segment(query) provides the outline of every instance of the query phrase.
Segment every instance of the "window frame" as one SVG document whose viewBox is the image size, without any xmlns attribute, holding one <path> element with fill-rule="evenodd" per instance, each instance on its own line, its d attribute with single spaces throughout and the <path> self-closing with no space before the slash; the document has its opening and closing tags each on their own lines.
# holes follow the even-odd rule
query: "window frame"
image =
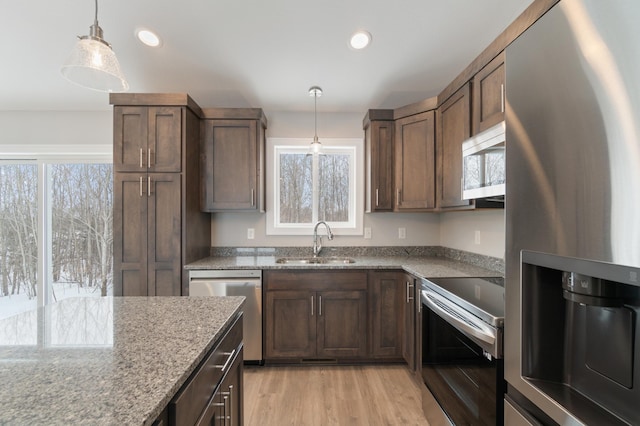
<svg viewBox="0 0 640 426">
<path fill-rule="evenodd" d="M 273 207 L 266 210 L 266 234 L 284 236 L 311 235 L 317 219 L 315 214 L 310 224 L 285 224 L 279 223 L 279 153 L 289 150 L 294 150 L 307 153 L 310 143 L 308 138 L 267 138 L 266 163 L 266 195 L 268 200 L 272 200 Z M 363 235 L 364 199 L 363 195 L 364 187 L 364 180 L 362 176 L 364 169 L 364 141 L 360 138 L 322 138 L 322 148 L 329 152 L 349 152 L 352 157 L 350 161 L 351 172 L 350 177 L 349 222 L 328 222 L 334 234 L 339 235 Z M 315 172 L 313 178 L 318 178 Z"/>
</svg>

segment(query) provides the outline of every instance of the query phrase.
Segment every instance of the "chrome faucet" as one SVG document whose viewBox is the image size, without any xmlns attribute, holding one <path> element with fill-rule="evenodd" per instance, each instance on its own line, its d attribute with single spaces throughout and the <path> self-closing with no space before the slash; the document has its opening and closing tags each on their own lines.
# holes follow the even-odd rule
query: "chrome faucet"
<svg viewBox="0 0 640 426">
<path fill-rule="evenodd" d="M 318 237 L 318 233 L 317 233 L 319 225 L 324 224 L 326 228 L 327 232 L 327 236 L 329 240 L 333 240 L 333 234 L 328 224 L 324 221 L 318 221 L 314 227 L 313 240 L 313 256 L 316 257 L 319 255 L 322 248 L 322 236 Z"/>
</svg>

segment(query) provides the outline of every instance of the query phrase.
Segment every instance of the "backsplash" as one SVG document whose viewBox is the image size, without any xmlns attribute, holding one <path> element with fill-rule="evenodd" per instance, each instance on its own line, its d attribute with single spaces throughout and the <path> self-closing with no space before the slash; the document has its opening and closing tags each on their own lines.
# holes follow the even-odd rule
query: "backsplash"
<svg viewBox="0 0 640 426">
<path fill-rule="evenodd" d="M 499 272 L 504 274 L 504 261 L 501 259 L 465 251 L 439 246 L 387 246 L 373 247 L 355 246 L 353 247 L 323 247 L 321 256 L 352 256 L 356 257 L 393 256 L 444 257 Z M 309 247 L 211 247 L 210 255 L 214 257 L 245 256 L 272 256 L 276 257 L 311 256 L 313 250 Z"/>
</svg>

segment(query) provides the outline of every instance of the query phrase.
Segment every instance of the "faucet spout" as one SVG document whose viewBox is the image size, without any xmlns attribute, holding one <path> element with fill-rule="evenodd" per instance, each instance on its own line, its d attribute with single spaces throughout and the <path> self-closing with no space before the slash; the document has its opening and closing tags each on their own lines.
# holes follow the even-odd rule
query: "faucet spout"
<svg viewBox="0 0 640 426">
<path fill-rule="evenodd" d="M 318 237 L 318 229 L 319 225 L 323 224 L 326 228 L 327 232 L 327 236 L 329 240 L 333 240 L 333 234 L 328 224 L 324 221 L 318 221 L 314 227 L 313 238 L 313 256 L 316 257 L 319 255 L 322 248 L 322 236 Z"/>
</svg>

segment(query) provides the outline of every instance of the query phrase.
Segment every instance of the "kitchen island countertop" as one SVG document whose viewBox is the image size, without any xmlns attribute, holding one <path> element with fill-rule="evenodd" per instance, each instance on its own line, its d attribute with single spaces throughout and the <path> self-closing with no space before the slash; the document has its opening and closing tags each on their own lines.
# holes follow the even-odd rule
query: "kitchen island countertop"
<svg viewBox="0 0 640 426">
<path fill-rule="evenodd" d="M 136 425 L 151 424 L 162 411 L 208 352 L 224 334 L 240 313 L 245 297 L 100 297 L 66 299 L 39 309 L 22 313 L 0 321 L 0 424 L 83 424 Z"/>
</svg>

